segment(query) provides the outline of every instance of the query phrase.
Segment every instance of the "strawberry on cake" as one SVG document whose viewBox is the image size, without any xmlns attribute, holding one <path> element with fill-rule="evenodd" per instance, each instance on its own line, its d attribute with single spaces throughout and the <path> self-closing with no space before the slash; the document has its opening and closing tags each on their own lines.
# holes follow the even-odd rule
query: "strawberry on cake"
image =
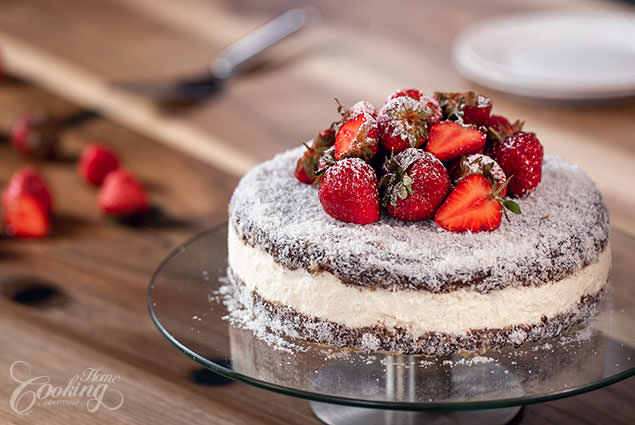
<svg viewBox="0 0 635 425">
<path fill-rule="evenodd" d="M 536 134 L 523 130 L 523 123 L 492 114 L 492 100 L 477 93 L 436 93 L 433 98 L 414 88 L 392 93 L 378 112 L 370 103 L 361 101 L 347 109 L 339 106 L 340 119 L 316 136 L 311 144 L 285 152 L 249 171 L 240 182 L 229 205 L 228 272 L 236 296 L 273 332 L 312 341 L 363 350 L 436 355 L 496 348 L 555 336 L 589 317 L 603 294 L 610 264 L 608 211 L 595 185 L 580 168 L 558 157 L 545 155 Z"/>
</svg>

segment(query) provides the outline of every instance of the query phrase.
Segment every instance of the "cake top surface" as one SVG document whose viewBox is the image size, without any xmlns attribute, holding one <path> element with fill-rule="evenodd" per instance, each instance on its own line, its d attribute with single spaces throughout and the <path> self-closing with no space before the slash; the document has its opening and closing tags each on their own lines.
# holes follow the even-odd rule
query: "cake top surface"
<svg viewBox="0 0 635 425">
<path fill-rule="evenodd" d="M 576 165 L 566 162 L 560 157 L 545 155 L 542 181 L 532 194 L 516 200 L 523 214 L 510 216 L 511 221 L 503 220 L 499 228 L 491 232 L 451 232 L 441 229 L 433 221 L 405 222 L 392 218 L 384 212 L 379 221 L 366 225 L 341 222 L 327 215 L 320 206 L 316 187 L 299 182 L 293 175 L 294 164 L 305 148 L 300 147 L 281 154 L 255 167 L 242 178 L 233 195 L 230 204 L 230 223 L 244 241 L 263 250 L 273 256 L 277 262 L 290 269 L 302 268 L 314 272 L 324 270 L 334 274 L 347 284 L 361 286 L 446 292 L 465 287 L 484 292 L 507 286 L 537 285 L 562 278 L 595 261 L 607 245 L 609 236 L 608 214 L 601 195 L 589 177 Z"/>
</svg>

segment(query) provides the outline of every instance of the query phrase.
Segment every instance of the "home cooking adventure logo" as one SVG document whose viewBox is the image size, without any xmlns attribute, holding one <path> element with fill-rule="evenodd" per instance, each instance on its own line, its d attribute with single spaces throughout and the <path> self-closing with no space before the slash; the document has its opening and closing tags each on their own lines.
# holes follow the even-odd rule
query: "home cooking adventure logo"
<svg viewBox="0 0 635 425">
<path fill-rule="evenodd" d="M 92 413 L 97 412 L 101 407 L 110 410 L 119 410 L 125 401 L 122 392 L 115 388 L 121 379 L 119 375 L 106 373 L 102 367 L 96 368 L 87 368 L 72 377 L 64 383 L 60 384 L 53 383 L 50 377 L 45 375 L 33 375 L 29 364 L 24 361 L 15 361 L 10 367 L 10 377 L 18 384 L 11 396 L 9 402 L 12 410 L 21 415 L 26 415 L 36 407 L 61 407 L 65 406 L 85 409 Z"/>
</svg>

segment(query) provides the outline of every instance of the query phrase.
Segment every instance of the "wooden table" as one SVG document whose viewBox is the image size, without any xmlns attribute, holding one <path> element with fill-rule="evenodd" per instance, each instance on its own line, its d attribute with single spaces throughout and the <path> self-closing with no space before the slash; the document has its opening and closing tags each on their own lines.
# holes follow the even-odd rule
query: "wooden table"
<svg viewBox="0 0 635 425">
<path fill-rule="evenodd" d="M 0 126 L 5 126 L 22 111 L 40 108 L 65 117 L 87 106 L 99 108 L 106 115 L 63 132 L 64 161 L 34 162 L 51 183 L 57 205 L 53 236 L 43 241 L 0 240 L 0 372 L 0 420 L 4 423 L 29 424 L 95 423 L 298 424 L 316 423 L 305 402 L 236 383 L 225 386 L 206 386 L 195 383 L 199 367 L 172 348 L 151 324 L 144 300 L 150 275 L 169 250 L 199 230 L 226 220 L 226 204 L 238 177 L 251 165 L 309 137 L 333 117 L 333 95 L 349 104 L 362 97 L 379 104 L 385 95 L 397 87 L 418 86 L 425 90 L 466 88 L 472 86 L 453 71 L 448 53 L 452 37 L 464 25 L 498 12 L 556 8 L 623 10 L 626 5 L 589 1 L 532 2 L 520 4 L 500 1 L 424 4 L 411 0 L 387 9 L 382 2 L 323 2 L 324 22 L 273 50 L 267 65 L 233 82 L 225 94 L 200 106 L 168 115 L 143 100 L 109 89 L 103 82 L 113 78 L 164 77 L 203 67 L 213 52 L 287 7 L 282 4 L 196 0 L 163 3 L 150 0 L 67 0 L 3 0 L 0 16 L 0 44 L 7 68 L 31 82 L 8 79 L 0 84 Z M 490 92 L 498 113 L 526 118 L 528 127 L 537 131 L 548 152 L 559 153 L 581 164 L 593 177 L 607 199 L 613 224 L 635 234 L 635 200 L 631 193 L 635 178 L 635 104 L 629 103 L 607 107 L 545 106 Z M 95 191 L 79 182 L 73 160 L 84 144 L 95 139 L 110 144 L 122 154 L 126 165 L 148 185 L 153 201 L 162 207 L 169 220 L 139 229 L 109 223 L 98 215 Z M 65 407 L 35 408 L 28 416 L 18 416 L 7 403 L 16 385 L 7 372 L 15 361 L 29 362 L 33 375 L 48 375 L 58 386 L 89 366 L 122 376 L 117 386 L 126 399 L 121 410 L 91 412 Z M 635 417 L 632 396 L 635 386 L 632 379 L 588 394 L 528 407 L 515 422 L 525 424 L 572 423 L 631 423 Z M 27 162 L 5 144 L 0 144 L 0 186 L 15 169 Z M 37 300 L 45 287 L 55 291 L 51 298 Z"/>
</svg>

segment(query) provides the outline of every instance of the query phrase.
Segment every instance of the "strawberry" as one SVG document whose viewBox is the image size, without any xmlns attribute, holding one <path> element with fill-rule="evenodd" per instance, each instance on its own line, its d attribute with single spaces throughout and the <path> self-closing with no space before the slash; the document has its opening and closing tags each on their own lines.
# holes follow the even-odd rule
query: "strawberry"
<svg viewBox="0 0 635 425">
<path fill-rule="evenodd" d="M 294 174 L 299 181 L 307 184 L 311 184 L 315 181 L 320 159 L 326 150 L 333 145 L 335 137 L 335 133 L 332 128 L 328 128 L 316 135 L 311 145 L 312 146 L 304 145 L 307 149 L 298 160 L 294 172 Z"/>
<path fill-rule="evenodd" d="M 462 122 L 466 124 L 473 124 L 479 126 L 488 126 L 492 105 L 491 99 L 476 92 L 471 91 L 460 93 L 445 93 L 439 92 L 435 93 L 435 97 L 439 104 L 443 112 L 443 117 L 447 120 L 453 120 Z"/>
<path fill-rule="evenodd" d="M 108 174 L 104 180 L 99 192 L 98 197 L 99 208 L 106 216 L 125 217 L 142 215 L 149 210 L 149 205 L 145 189 L 134 177 L 125 170 L 120 168 Z"/>
<path fill-rule="evenodd" d="M 24 195 L 28 195 L 32 197 L 41 204 L 44 211 L 49 215 L 52 211 L 52 199 L 49 188 L 42 176 L 38 173 L 36 169 L 30 166 L 25 166 L 14 173 L 3 195 L 2 202 L 5 210 L 14 198 Z"/>
<path fill-rule="evenodd" d="M 380 132 L 381 144 L 387 151 L 391 151 L 397 153 L 411 147 L 416 148 L 421 146 L 426 141 L 428 126 L 428 122 L 432 114 L 432 110 L 424 105 L 425 104 L 407 96 L 401 96 L 388 101 L 379 112 L 378 119 Z"/>
<path fill-rule="evenodd" d="M 486 135 L 472 126 L 468 126 L 454 121 L 443 121 L 431 127 L 429 134 L 428 142 L 425 149 L 430 152 L 443 161 L 448 161 L 462 156 L 479 152 L 484 147 L 486 140 Z"/>
<path fill-rule="evenodd" d="M 47 236 L 50 232 L 50 217 L 41 201 L 33 195 L 26 193 L 23 193 L 11 198 L 5 203 L 4 221 L 6 233 L 10 236 L 20 238 L 39 238 Z"/>
<path fill-rule="evenodd" d="M 368 161 L 372 158 L 377 151 L 378 147 L 378 129 L 377 122 L 369 113 L 364 113 L 351 117 L 344 122 L 339 129 L 335 138 L 335 149 L 334 154 L 337 161 L 346 157 L 358 157 Z"/>
<path fill-rule="evenodd" d="M 19 153 L 26 157 L 52 158 L 55 155 L 58 142 L 58 123 L 47 115 L 42 113 L 37 113 L 33 114 L 26 114 L 16 120 L 12 125 L 10 139 L 13 146 Z"/>
<path fill-rule="evenodd" d="M 393 99 L 406 96 L 421 102 L 425 105 L 430 108 L 432 112 L 428 119 L 428 126 L 433 125 L 442 120 L 442 112 L 441 108 L 436 100 L 418 89 L 402 89 L 394 92 L 386 98 L 385 104 Z"/>
<path fill-rule="evenodd" d="M 335 164 L 336 160 L 334 154 L 334 146 L 332 146 L 325 150 L 323 154 L 319 160 L 319 165 L 316 174 L 318 177 L 323 175 L 326 170 L 327 169 Z"/>
<path fill-rule="evenodd" d="M 499 186 L 504 184 L 507 178 L 500 165 L 487 155 L 479 154 L 474 154 L 467 156 L 463 156 L 450 171 L 452 183 L 456 186 L 462 179 L 471 174 L 482 174 L 491 179 L 494 179 L 496 188 Z M 501 197 L 505 197 L 507 192 L 507 187 L 505 186 L 500 193 Z"/>
<path fill-rule="evenodd" d="M 511 124 L 508 119 L 502 116 L 496 115 L 490 115 L 488 123 L 488 127 L 500 134 L 507 129 L 511 127 Z"/>
<path fill-rule="evenodd" d="M 373 117 L 373 118 L 377 118 L 378 112 L 375 106 L 369 102 L 365 101 L 359 101 L 353 105 L 347 110 L 348 116 L 353 117 L 359 115 L 363 113 L 367 113 Z"/>
<path fill-rule="evenodd" d="M 326 170 L 320 183 L 318 195 L 321 204 L 325 212 L 332 217 L 338 220 L 360 224 L 368 224 L 378 220 L 380 212 L 379 199 L 376 174 L 372 167 L 360 158 L 344 158 Z"/>
<path fill-rule="evenodd" d="M 522 132 L 517 132 L 506 138 L 503 142 L 494 144 L 492 151 L 493 158 L 500 165 L 507 176 L 510 176 L 509 189 L 510 193 L 517 196 L 525 196 L 532 192 L 541 181 L 543 156 L 544 152 L 543 147 L 534 133 Z"/>
<path fill-rule="evenodd" d="M 93 185 L 100 186 L 107 174 L 119 167 L 119 160 L 116 154 L 111 150 L 94 142 L 84 148 L 80 157 L 78 165 L 78 171 L 81 177 L 88 183 Z"/>
<path fill-rule="evenodd" d="M 443 201 L 451 187 L 447 171 L 442 163 L 430 153 L 414 148 L 409 148 L 387 159 L 383 168 L 384 174 L 380 182 L 380 187 L 385 188 L 383 202 L 391 216 L 404 221 L 415 221 L 424 220 L 432 217 L 435 211 Z"/>
<path fill-rule="evenodd" d="M 436 212 L 434 220 L 440 227 L 453 232 L 466 231 L 476 232 L 483 231 L 492 231 L 498 228 L 500 224 L 504 207 L 515 213 L 521 213 L 518 205 L 511 201 L 506 201 L 501 197 L 500 193 L 504 185 L 494 190 L 491 180 L 480 174 L 471 174 L 460 181 Z"/>
</svg>

